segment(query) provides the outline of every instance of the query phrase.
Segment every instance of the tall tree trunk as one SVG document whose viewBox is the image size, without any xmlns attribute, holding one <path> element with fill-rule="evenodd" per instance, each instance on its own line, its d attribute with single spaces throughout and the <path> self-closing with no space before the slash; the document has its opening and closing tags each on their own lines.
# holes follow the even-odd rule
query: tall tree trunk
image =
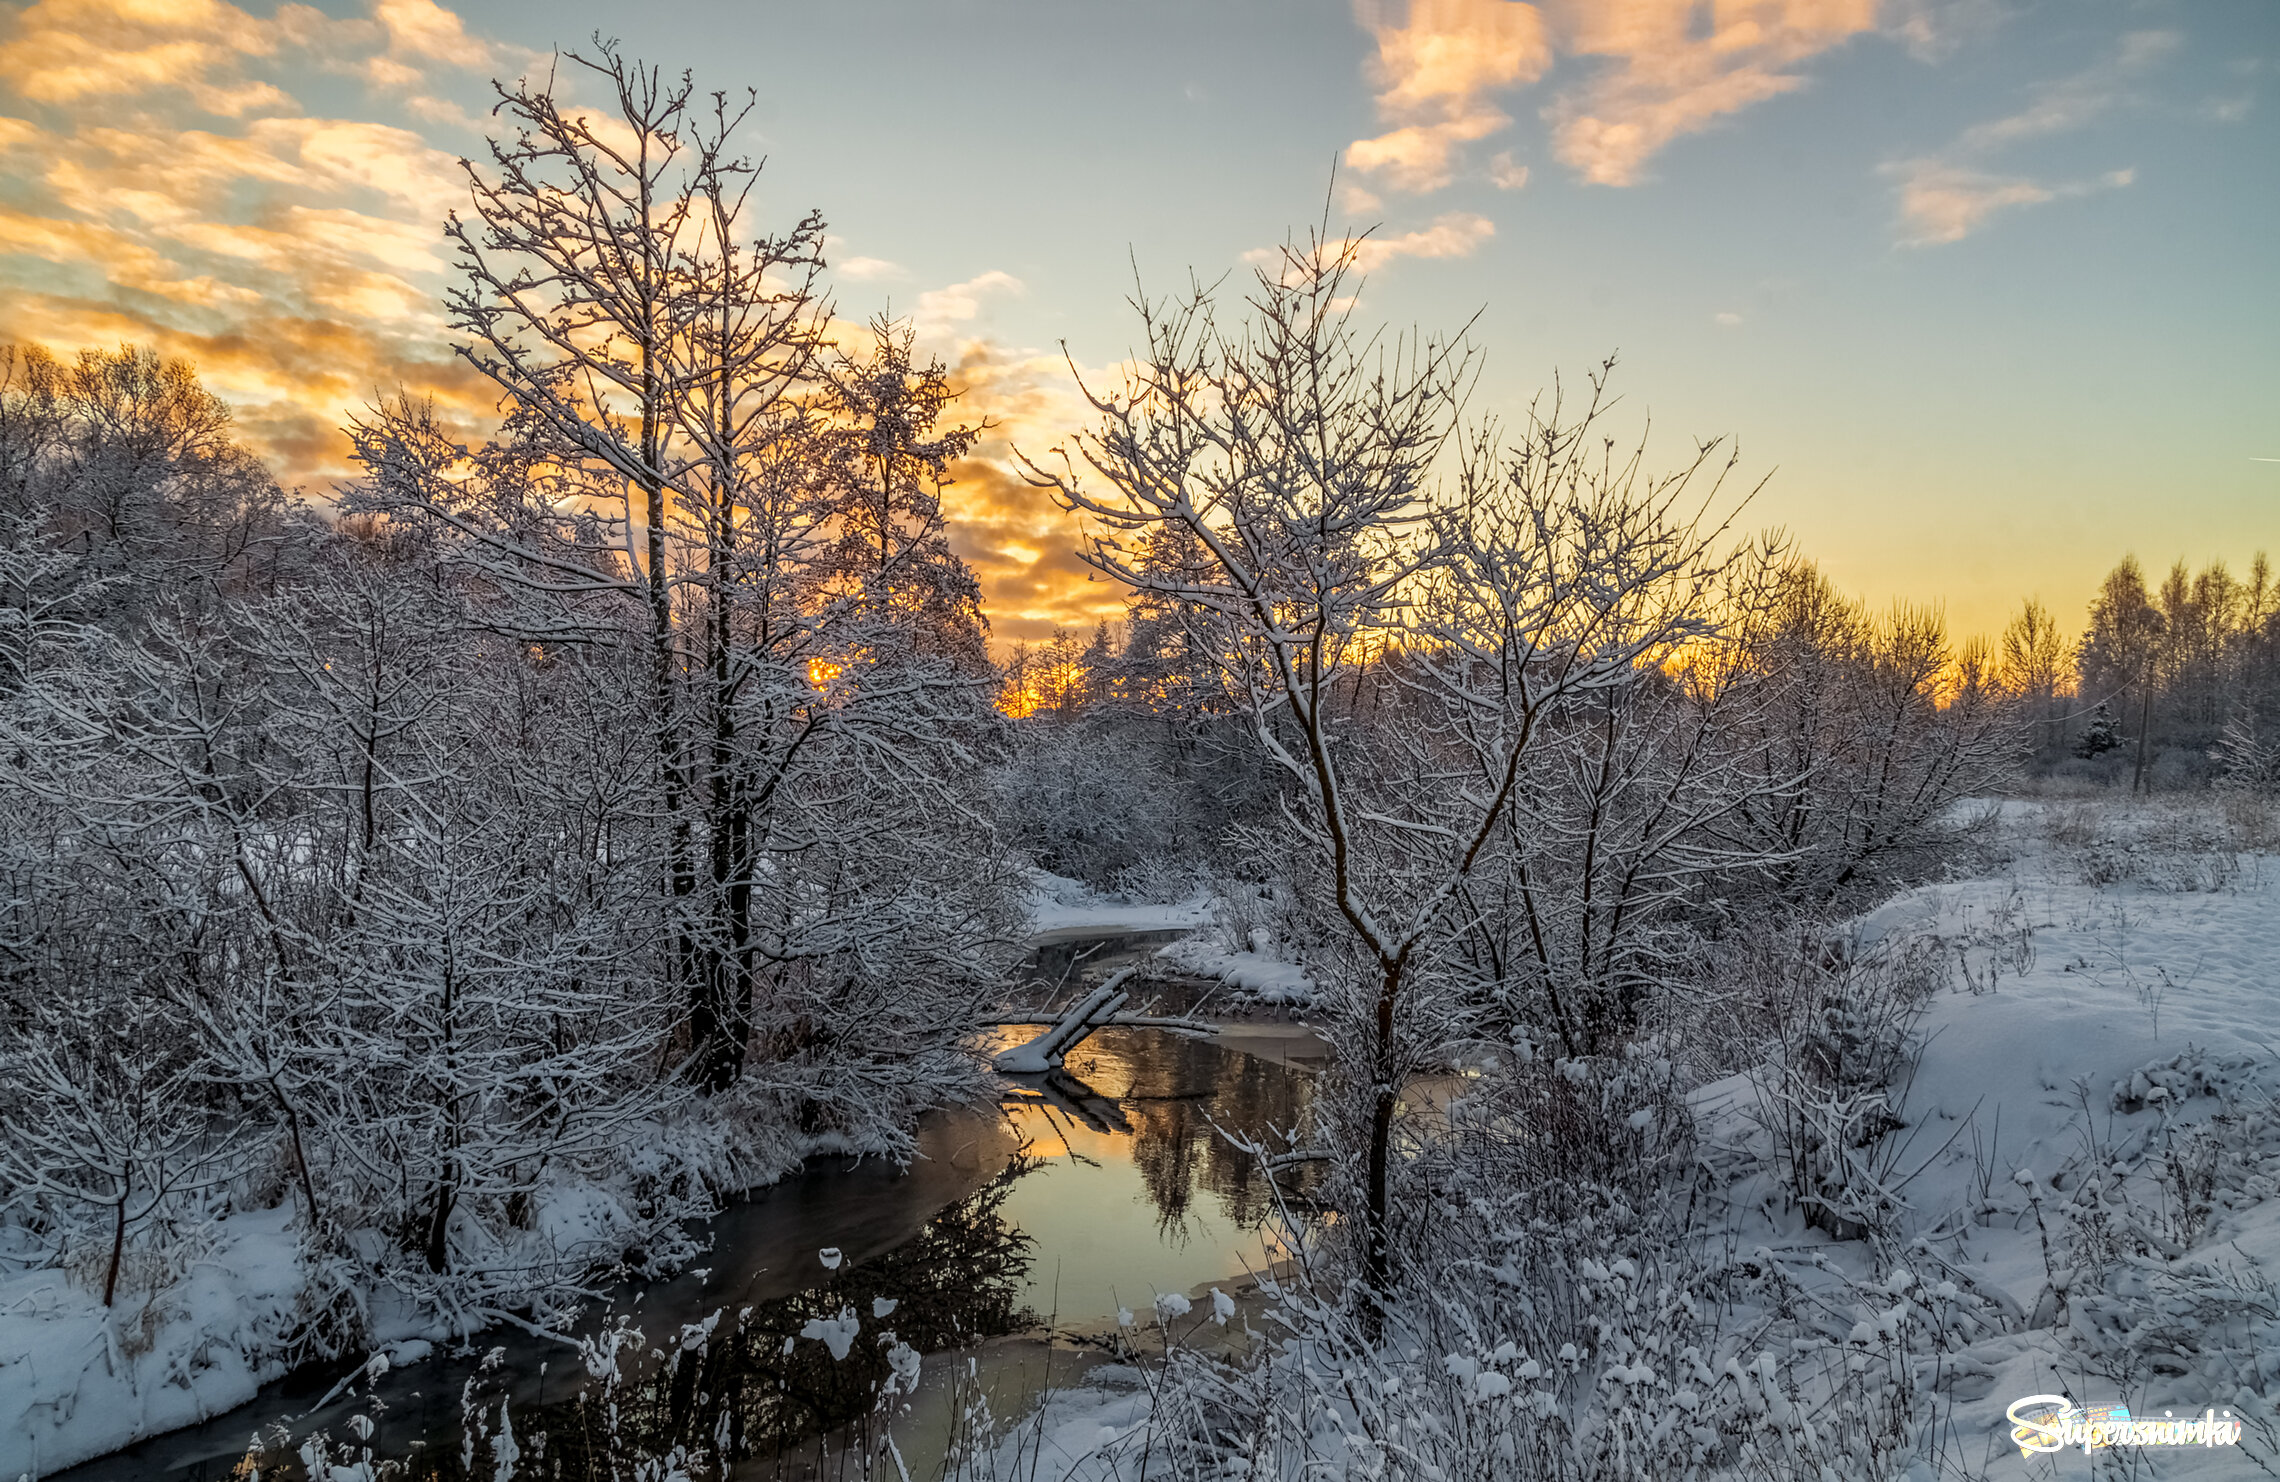
<svg viewBox="0 0 2280 1482">
<path fill-rule="evenodd" d="M 641 439 L 645 473 L 639 484 L 644 498 L 646 589 L 651 619 L 651 675 L 654 733 L 661 769 L 662 801 L 667 822 L 670 897 L 666 935 L 667 981 L 682 984 L 691 996 L 692 1043 L 702 1043 L 702 1031 L 695 1021 L 705 1013 L 704 988 L 688 918 L 697 884 L 691 820 L 688 815 L 687 776 L 681 761 L 677 720 L 675 642 L 667 542 L 666 492 L 657 471 L 662 455 L 663 425 L 659 403 L 661 395 L 648 346 L 642 348 L 643 391 Z"/>
<path fill-rule="evenodd" d="M 273 1077 L 269 1083 L 275 1101 L 286 1120 L 295 1167 L 306 1205 L 312 1233 L 321 1225 L 321 1213 L 305 1153 L 298 1114 Z"/>
<path fill-rule="evenodd" d="M 449 1222 L 455 1206 L 461 1172 L 455 1153 L 463 1130 L 463 1113 L 456 1094 L 458 1085 L 455 1026 L 456 980 L 448 966 L 442 976 L 441 1023 L 444 1101 L 444 1145 L 446 1149 L 442 1171 L 438 1177 L 425 1244 L 425 1256 L 429 1270 L 439 1273 L 447 1271 Z"/>
<path fill-rule="evenodd" d="M 448 1244 L 449 1223 L 456 1204 L 458 1173 L 456 1160 L 447 1160 L 445 1170 L 436 1187 L 424 1245 L 425 1260 L 429 1270 L 435 1273 L 445 1272 L 448 1268 L 449 1253 Z"/>
<path fill-rule="evenodd" d="M 1401 987 L 1402 967 L 1398 964 L 1385 968 L 1374 1012 L 1373 1094 L 1366 1178 L 1365 1276 L 1380 1305 L 1390 1292 L 1392 1265 L 1390 1230 L 1390 1137 L 1401 1088 L 1395 1083 L 1397 1072 L 1394 1037 L 1395 1015 Z M 1378 1308 L 1368 1317 L 1374 1332 Z"/>
<path fill-rule="evenodd" d="M 114 1235 L 104 1287 L 103 1304 L 106 1308 L 112 1307 L 123 1260 L 123 1250 L 126 1225 L 126 1209 L 130 1194 L 131 1184 L 129 1176 L 122 1176 L 118 1201 L 115 1207 Z"/>
<path fill-rule="evenodd" d="M 752 834 L 750 809 L 740 796 L 732 801 L 729 811 L 730 872 L 726 895 L 728 943 L 728 1031 L 726 1074 L 731 1083 L 742 1074 L 751 1033 L 754 980 L 752 942 Z"/>
<path fill-rule="evenodd" d="M 690 1063 L 691 1081 L 710 1092 L 725 1091 L 741 1074 L 748 1026 L 739 1008 L 738 956 L 734 925 L 721 919 L 737 892 L 742 868 L 736 763 L 738 740 L 735 679 L 734 571 L 735 519 L 729 469 L 716 467 L 707 517 L 708 537 L 704 671 L 710 684 L 711 735 L 707 763 L 708 871 L 707 930 L 700 950 L 691 1021 L 693 1059 Z M 711 431 L 717 449 L 728 448 L 729 428 L 720 425 Z M 728 390 L 724 371 L 718 393 L 725 407 Z"/>
</svg>

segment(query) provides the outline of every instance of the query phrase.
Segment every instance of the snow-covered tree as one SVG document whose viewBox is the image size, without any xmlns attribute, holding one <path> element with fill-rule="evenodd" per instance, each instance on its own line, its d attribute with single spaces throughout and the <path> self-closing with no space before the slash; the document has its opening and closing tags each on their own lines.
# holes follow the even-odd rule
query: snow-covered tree
<svg viewBox="0 0 2280 1482">
<path fill-rule="evenodd" d="M 2038 599 L 2030 597 L 2007 623 L 2001 638 L 1999 678 L 2006 693 L 2023 708 L 2034 731 L 2034 746 L 2046 755 L 2058 752 L 2066 726 L 2061 704 L 2072 692 L 2073 669 L 2066 644 L 2049 609 Z"/>
<path fill-rule="evenodd" d="M 75 552 L 91 576 L 126 578 L 107 590 L 106 609 L 124 617 L 156 598 L 198 600 L 277 577 L 288 505 L 267 469 L 231 435 L 231 413 L 225 403 L 201 386 L 191 365 L 144 349 L 86 350 L 65 363 L 38 345 L 0 347 L 0 507 L 16 518 L 34 517 L 61 548 Z"/>
<path fill-rule="evenodd" d="M 1393 1128 L 1402 1089 L 1421 1061 L 1468 1027 L 1461 947 L 1472 887 L 1519 816 L 1540 764 L 1585 728 L 1561 725 L 1572 708 L 1652 684 L 1657 660 L 1709 629 L 1720 564 L 1687 496 L 1698 473 L 1720 468 L 1707 447 L 1671 478 L 1643 478 L 1634 463 L 1604 462 L 1589 429 L 1546 417 L 1510 455 L 1489 435 L 1466 450 L 1469 473 L 1453 490 L 1435 483 L 1436 466 L 1449 451 L 1472 357 L 1460 341 L 1379 342 L 1352 322 L 1355 243 L 1313 241 L 1257 275 L 1242 324 L 1221 325 L 1211 295 L 1141 305 L 1143 348 L 1125 385 L 1086 393 L 1102 421 L 1059 466 L 1030 465 L 1034 477 L 1107 528 L 1086 559 L 1194 624 L 1263 752 L 1290 782 L 1283 834 L 1305 889 L 1337 930 L 1340 1046 L 1358 1095 L 1358 1256 L 1368 1285 L 1382 1297 L 1392 1281 Z M 1145 563 L 1123 538 L 1179 526 L 1192 560 Z"/>
<path fill-rule="evenodd" d="M 988 665 L 980 589 L 969 567 L 949 550 L 941 495 L 951 483 L 950 468 L 979 439 L 979 428 L 943 424 L 956 398 L 941 363 L 918 360 L 913 327 L 880 318 L 869 325 L 869 350 L 861 355 L 835 350 L 826 377 L 837 541 L 827 563 L 838 586 L 856 597 L 866 614 L 889 621 L 913 651 L 946 660 L 963 672 L 980 674 Z"/>
<path fill-rule="evenodd" d="M 45 1006 L 31 1022 L 0 1037 L 0 1057 L 10 1068 L 11 1086 L 0 1106 L 0 1185 L 65 1226 L 85 1228 L 102 1252 L 101 1301 L 109 1307 L 117 1294 L 130 1234 L 182 1195 L 227 1176 L 234 1149 L 199 1076 L 195 1050 L 176 1032 L 170 1006 L 129 989 L 71 1007 Z"/>
<path fill-rule="evenodd" d="M 989 724 L 973 578 L 942 541 L 939 487 L 972 433 L 939 425 L 950 394 L 939 367 L 916 364 L 907 332 L 881 324 L 865 358 L 835 353 L 821 290 L 823 221 L 811 213 L 777 236 L 747 234 L 758 169 L 733 152 L 741 112 L 721 100 L 695 109 L 686 79 L 672 83 L 605 48 L 596 60 L 570 59 L 614 104 L 608 128 L 555 98 L 551 83 L 504 91 L 501 107 L 522 132 L 493 148 L 494 176 L 476 172 L 474 216 L 453 226 L 467 280 L 451 301 L 468 359 L 500 387 L 510 411 L 503 439 L 467 450 L 415 405 L 389 405 L 355 433 L 366 470 L 358 507 L 435 523 L 446 558 L 515 599 L 514 632 L 550 645 L 643 644 L 660 844 L 660 972 L 685 998 L 689 1075 L 713 1091 L 735 1083 L 762 1033 L 760 1000 L 801 966 L 902 932 L 910 949 L 972 959 L 1005 911 L 960 892 L 957 910 L 886 909 L 862 896 L 852 860 L 901 858 L 905 877 L 924 878 L 936 821 L 988 825 L 954 781 Z M 815 1018 L 802 1012 L 778 1028 L 803 1044 Z"/>
<path fill-rule="evenodd" d="M 2100 701 L 2094 708 L 2074 746 L 2075 755 L 2089 759 L 2120 749 L 2128 743 L 2108 702 Z"/>
<path fill-rule="evenodd" d="M 1775 594 L 1738 635 L 1742 660 L 1762 679 L 1762 701 L 1743 717 L 1769 785 L 1743 810 L 1738 831 L 1768 860 L 1772 893 L 1789 901 L 1842 901 L 1923 869 L 1950 845 L 1949 813 L 1957 799 L 1983 794 L 2009 775 L 2024 752 L 2028 727 L 1997 685 L 1984 646 L 1953 645 L 1937 610 L 1900 603 L 1880 617 L 1840 592 L 1809 563 L 1790 559 L 1774 574 Z"/>
</svg>

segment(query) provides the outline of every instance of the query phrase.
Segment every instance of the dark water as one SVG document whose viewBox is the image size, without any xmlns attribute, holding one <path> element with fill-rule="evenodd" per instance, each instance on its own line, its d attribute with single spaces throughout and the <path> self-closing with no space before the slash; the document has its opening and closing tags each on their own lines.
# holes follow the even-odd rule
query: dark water
<svg viewBox="0 0 2280 1482">
<path fill-rule="evenodd" d="M 1145 1315 L 1157 1292 L 1190 1292 L 1255 1271 L 1275 1254 L 1261 1235 L 1272 1205 L 1265 1173 L 1236 1141 L 1298 1126 L 1305 1114 L 1310 1078 L 1292 1067 L 1313 1045 L 1302 1030 L 1245 1030 L 1248 1053 L 1158 1030 L 1103 1030 L 1073 1053 L 1066 1073 L 1023 1084 L 1002 1104 L 930 1115 L 920 1130 L 921 1156 L 905 1171 L 880 1162 L 825 1157 L 729 1208 L 707 1226 L 713 1250 L 703 1269 L 641 1289 L 626 1288 L 580 1329 L 588 1335 L 629 1320 L 642 1335 L 627 1351 L 628 1380 L 605 1398 L 574 1348 L 505 1328 L 483 1334 L 469 1350 L 404 1366 L 313 1411 L 349 1366 L 313 1369 L 271 1385 L 249 1406 L 56 1476 L 74 1482 L 241 1477 L 255 1446 L 263 1478 L 304 1476 L 294 1450 L 313 1429 L 347 1443 L 354 1415 L 371 1421 L 370 1448 L 417 1477 L 464 1477 L 462 1415 L 470 1404 L 493 1434 L 502 1404 L 511 1418 L 523 1477 L 607 1477 L 613 1464 L 691 1446 L 733 1457 L 732 1476 L 858 1475 L 829 1464 L 832 1443 L 854 1446 L 873 1422 L 893 1342 L 925 1355 L 928 1386 L 982 1373 L 963 1359 L 1026 1342 L 1051 1365 L 1050 1336 L 1113 1334 L 1120 1306 Z M 838 1360 L 810 1324 L 848 1318 L 858 1327 Z M 493 1476 L 494 1444 L 480 1437 L 471 1452 L 474 1474 Z M 711 1321 L 709 1333 L 683 1350 L 684 1329 Z M 724 1474 L 703 1456 L 690 1465 L 698 1478 Z M 823 1266 L 825 1249 L 842 1252 L 836 1270 Z"/>
</svg>

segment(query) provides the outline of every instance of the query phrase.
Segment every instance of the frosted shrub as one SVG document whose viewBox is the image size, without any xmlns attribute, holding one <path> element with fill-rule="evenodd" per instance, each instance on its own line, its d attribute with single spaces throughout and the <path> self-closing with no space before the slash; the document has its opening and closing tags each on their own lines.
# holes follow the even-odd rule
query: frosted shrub
<svg viewBox="0 0 2280 1482">
<path fill-rule="evenodd" d="M 1733 945 L 1721 959 L 1736 981 L 1730 992 L 1747 1016 L 1733 1025 L 1729 1063 L 1749 1071 L 1756 1094 L 1756 1119 L 1769 1140 L 1774 1168 L 1786 1194 L 1804 1210 L 1807 1222 L 1843 1240 L 1891 1226 L 1904 1207 L 1901 1160 L 1909 1144 L 1887 1135 L 1908 1125 L 1901 1109 L 1918 1048 L 1914 1031 L 1931 993 L 1948 979 L 1951 961 L 1947 944 L 1915 934 L 1862 947 L 1808 927 L 1756 936 Z"/>
<path fill-rule="evenodd" d="M 1273 956 L 1293 935 L 1293 905 L 1288 888 L 1278 880 L 1262 884 L 1224 881 L 1214 905 L 1214 922 L 1220 947 L 1230 953 L 1257 952 Z"/>
<path fill-rule="evenodd" d="M 1935 1388 L 1965 1374 L 1942 1358 L 1956 1335 L 1999 1331 L 2004 1315 L 1937 1266 L 1893 1262 L 1871 1279 L 1855 1280 L 1822 1257 L 1724 1248 L 1699 1232 L 1718 1221 L 1719 1187 L 1700 1164 L 1669 1060 L 1646 1042 L 1600 1062 L 1535 1061 L 1483 1081 L 1451 1105 L 1436 1135 L 1419 1134 L 1406 1170 L 1396 1286 L 1381 1310 L 1354 1283 L 1324 1231 L 1293 1226 L 1298 1272 L 1262 1286 L 1272 1300 L 1255 1361 L 1236 1363 L 1170 1345 L 1151 1423 L 1116 1444 L 1090 1476 L 1461 1479 L 1843 1479 L 1900 1477 L 1935 1460 Z"/>
<path fill-rule="evenodd" d="M 1196 863 L 1151 855 L 1116 872 L 1113 882 L 1115 894 L 1133 903 L 1182 903 L 1200 894 L 1215 894 L 1221 887 L 1208 867 Z"/>
<path fill-rule="evenodd" d="M 1111 744 L 1093 725 L 1064 726 L 1032 721 L 1015 729 L 1011 752 L 992 778 L 997 818 L 1010 837 L 1041 868 L 1103 888 L 1112 888 L 1121 872 L 1140 867 L 1158 853 L 1173 834 L 1178 790 L 1142 748 L 1118 745 L 1115 765 L 1103 764 L 1103 749 Z"/>
<path fill-rule="evenodd" d="M 2243 852 L 2256 850 L 2269 824 L 2264 803 L 2257 797 L 2228 794 L 2214 799 L 2170 800 L 2130 804 L 2076 805 L 2064 826 L 2052 829 L 2052 838 L 2071 858 L 2084 883 L 2099 887 L 2134 882 L 2165 893 L 2201 893 L 2238 888 L 2244 875 Z"/>
<path fill-rule="evenodd" d="M 2255 853 L 2269 853 L 2280 848 L 2280 810 L 2272 790 L 2221 784 L 2217 791 L 2217 802 L 2223 816 L 2230 843 L 2234 848 Z"/>
</svg>

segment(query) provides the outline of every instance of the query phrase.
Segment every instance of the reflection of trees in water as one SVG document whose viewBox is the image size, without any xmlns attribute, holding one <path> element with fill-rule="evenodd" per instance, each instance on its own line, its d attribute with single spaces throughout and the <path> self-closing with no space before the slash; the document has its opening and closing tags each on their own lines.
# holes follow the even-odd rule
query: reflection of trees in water
<svg viewBox="0 0 2280 1482">
<path fill-rule="evenodd" d="M 583 1482 L 619 1477 L 631 1459 L 664 1457 L 678 1446 L 710 1449 L 725 1438 L 728 1458 L 783 1466 L 810 1449 L 816 1437 L 867 1419 L 889 1369 L 885 1333 L 926 1354 L 1027 1328 L 1038 1319 L 1019 1303 L 1032 1260 L 1031 1237 L 1009 1224 L 1001 1208 L 1014 1180 L 1037 1164 L 1020 1158 L 976 1193 L 944 1210 L 905 1245 L 789 1297 L 723 1313 L 717 1330 L 701 1350 L 680 1354 L 617 1391 L 615 1439 L 597 1404 L 555 1404 L 513 1418 L 527 1459 L 539 1431 L 544 1460 L 531 1474 Z M 850 1308 L 862 1328 L 844 1360 L 834 1361 L 821 1341 L 798 1336 L 810 1319 L 832 1319 Z M 465 1479 L 456 1438 L 441 1445 L 433 1437 L 410 1464 L 411 1477 Z M 897 1303 L 884 1319 L 872 1316 L 878 1297 Z M 472 1475 L 491 1475 L 480 1445 Z M 670 1349 L 676 1334 L 651 1334 L 652 1345 Z"/>
<path fill-rule="evenodd" d="M 1240 1229 L 1258 1228 L 1272 1211 L 1271 1191 L 1256 1158 L 1221 1135 L 1220 1129 L 1277 1146 L 1283 1133 L 1301 1128 L 1311 1099 L 1308 1078 L 1281 1066 L 1201 1040 L 1166 1033 L 1107 1030 L 1096 1035 L 1072 1057 L 1072 1065 L 1097 1091 L 1114 1098 L 1132 1132 L 1132 1154 L 1166 1236 L 1182 1234 L 1197 1188 L 1218 1195 L 1225 1217 Z"/>
<path fill-rule="evenodd" d="M 905 1245 L 787 1298 L 724 1313 L 708 1345 L 649 1368 L 618 1389 L 615 1439 L 598 1404 L 556 1403 L 512 1413 L 526 1475 L 587 1482 L 638 1474 L 634 1465 L 688 1446 L 691 1477 L 719 1477 L 704 1457 L 722 1435 L 741 1475 L 803 1475 L 811 1472 L 819 1437 L 834 1436 L 831 1449 L 864 1442 L 887 1365 L 884 1332 L 927 1354 L 1022 1330 L 1038 1321 L 1020 1302 L 1033 1259 L 1031 1237 L 1011 1225 L 1002 1209 L 1014 1179 L 1037 1164 L 1022 1158 L 967 1199 L 945 1209 Z M 1226 1219 L 1245 1230 L 1264 1224 L 1273 1207 L 1268 1177 L 1256 1158 L 1223 1138 L 1219 1128 L 1279 1146 L 1282 1132 L 1303 1128 L 1312 1099 L 1308 1076 L 1201 1040 L 1147 1030 L 1105 1030 L 1081 1045 L 1068 1069 L 1131 1134 L 1130 1151 L 1166 1236 L 1182 1236 L 1198 1189 L 1217 1196 Z M 430 1434 L 401 1475 L 452 1481 L 494 1475 L 489 1443 L 476 1444 L 472 1472 L 463 1469 L 458 1435 Z M 850 1308 L 862 1325 L 846 1360 L 834 1362 L 819 1341 L 797 1336 L 810 1319 L 832 1319 Z M 875 1297 L 898 1303 L 885 1319 L 872 1317 Z M 660 1331 L 646 1347 L 671 1348 L 677 1335 Z M 496 1424 L 498 1395 L 486 1407 Z"/>
</svg>

